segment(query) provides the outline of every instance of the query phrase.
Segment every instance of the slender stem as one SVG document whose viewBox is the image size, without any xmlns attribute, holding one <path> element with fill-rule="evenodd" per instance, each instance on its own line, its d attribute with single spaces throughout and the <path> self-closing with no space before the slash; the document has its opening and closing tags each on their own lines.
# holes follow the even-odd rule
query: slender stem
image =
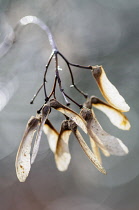
<svg viewBox="0 0 139 210">
<path fill-rule="evenodd" d="M 74 84 L 74 88 L 79 92 L 86 98 L 88 97 L 88 94 L 83 92 L 84 91 L 82 91 L 75 85 Z"/>
<path fill-rule="evenodd" d="M 58 53 L 65 61 L 69 69 L 70 75 L 71 75 L 72 85 L 76 85 L 74 83 L 74 79 L 71 68 L 70 67 L 68 60 L 62 55 L 64 54 L 61 54 L 58 50 Z"/>
<path fill-rule="evenodd" d="M 52 59 L 54 55 L 54 52 L 52 52 L 49 58 L 47 63 L 46 68 L 44 75 L 44 78 L 46 78 L 47 71 Z"/>
<path fill-rule="evenodd" d="M 74 64 L 69 62 L 70 65 L 75 67 L 80 68 L 92 70 L 92 66 L 88 65 L 90 66 L 85 66 L 77 64 Z"/>
<path fill-rule="evenodd" d="M 44 105 L 44 103 L 38 111 L 37 109 L 37 114 L 40 114 L 41 111 Z"/>
<path fill-rule="evenodd" d="M 48 101 L 50 99 L 53 94 L 54 98 L 56 98 L 55 93 L 56 85 L 57 79 L 56 75 L 55 77 L 54 84 L 51 92 L 49 96 L 48 97 Z"/>
<path fill-rule="evenodd" d="M 56 75 L 59 85 L 60 90 L 62 93 L 63 87 L 62 89 L 61 81 L 58 70 L 58 61 L 57 52 L 55 55 L 55 65 Z"/>
<path fill-rule="evenodd" d="M 67 59 L 62 55 L 64 54 L 61 54 L 58 50 L 58 53 L 65 61 L 67 65 L 71 76 L 72 86 L 86 98 L 88 97 L 88 94 L 85 93 L 76 86 L 74 80 L 73 74 L 71 69 L 70 64 Z"/>
<path fill-rule="evenodd" d="M 67 97 L 67 96 L 64 91 L 63 89 L 62 94 L 63 96 L 67 106 L 70 106 L 70 104 L 66 97 Z"/>
<path fill-rule="evenodd" d="M 47 100 L 48 96 L 47 98 L 46 88 L 46 84 L 45 86 L 46 80 L 46 74 L 49 66 L 54 55 L 54 53 L 53 51 L 49 58 L 48 62 L 46 66 L 46 69 L 44 73 L 43 83 L 38 90 L 36 94 L 35 94 L 30 102 L 30 104 L 33 104 L 35 99 L 39 93 L 42 88 L 43 87 L 44 87 L 45 101 L 49 101 Z"/>
<path fill-rule="evenodd" d="M 26 16 L 22 18 L 21 18 L 15 27 L 15 32 L 19 26 L 24 26 L 29 24 L 33 24 L 32 23 L 37 25 L 47 34 L 49 41 L 50 44 L 53 50 L 53 51 L 57 51 L 57 49 L 56 44 L 54 40 L 51 32 L 48 26 L 41 20 L 35 16 Z"/>
<path fill-rule="evenodd" d="M 45 86 L 46 80 L 46 76 L 48 68 L 54 55 L 54 52 L 52 52 L 49 58 L 48 62 L 46 66 L 46 70 L 45 70 L 43 79 L 44 91 L 45 97 L 45 101 L 48 101 L 48 99 L 46 91 L 46 84 Z"/>
<path fill-rule="evenodd" d="M 33 24 L 37 25 L 47 34 L 49 42 L 52 48 L 52 52 L 47 63 L 45 73 L 44 71 L 43 83 L 40 87 L 37 92 L 33 97 L 30 103 L 32 104 L 42 88 L 43 86 L 44 90 L 45 98 L 45 103 L 47 103 L 53 94 L 54 98 L 56 98 L 55 93 L 56 85 L 58 81 L 59 87 L 59 88 L 62 94 L 67 105 L 67 106 L 70 105 L 70 104 L 67 99 L 67 98 L 81 108 L 82 108 L 82 105 L 79 104 L 70 97 L 65 93 L 63 88 L 62 87 L 61 81 L 58 69 L 58 54 L 63 58 L 67 65 L 70 73 L 72 84 L 72 86 L 86 98 L 87 98 L 88 95 L 79 89 L 75 84 L 73 74 L 71 69 L 71 65 L 72 66 L 79 68 L 87 69 L 92 70 L 92 66 L 85 66 L 71 63 L 65 58 L 63 54 L 61 54 L 58 50 L 55 42 L 51 32 L 48 26 L 41 20 L 35 16 L 26 16 L 22 18 L 21 18 L 12 31 L 6 38 L 0 46 L 0 55 L 1 57 L 5 55 L 8 52 L 12 45 L 15 41 L 16 36 L 15 38 L 16 33 L 21 26 L 25 26 L 29 24 Z M 51 62 L 53 57 L 55 57 L 55 73 L 56 73 L 54 82 L 52 90 L 49 96 L 47 96 L 46 87 L 46 76 L 48 68 Z M 41 111 L 42 107 L 38 110 L 38 114 Z"/>
<path fill-rule="evenodd" d="M 55 53 L 55 59 L 56 71 L 56 75 L 59 85 L 60 90 L 62 94 L 67 105 L 68 107 L 70 104 L 67 99 L 64 92 L 64 89 L 62 88 L 61 81 L 58 70 L 58 62 L 57 53 Z"/>
<path fill-rule="evenodd" d="M 25 26 L 29 24 L 33 24 L 37 25 L 47 34 L 49 42 L 51 46 L 53 51 L 57 51 L 57 47 L 51 32 L 48 26 L 41 20 L 35 16 L 26 16 L 22 18 L 17 22 L 17 23 L 15 27 L 12 29 L 11 30 L 11 31 L 5 38 L 1 44 L 0 42 L 0 58 L 1 58 L 6 55 L 11 48 L 12 46 L 16 41 L 16 36 L 17 32 L 20 32 L 20 28 L 23 26 Z"/>
<path fill-rule="evenodd" d="M 91 69 L 92 71 L 92 66 L 85 66 L 77 64 L 70 63 L 65 57 L 64 55 L 63 57 L 63 53 L 62 55 L 58 50 L 58 53 L 66 62 L 67 63 L 72 66 L 79 68 L 89 69 L 90 70 Z"/>
<path fill-rule="evenodd" d="M 83 106 L 84 105 L 79 104 L 74 100 L 70 97 L 64 92 L 64 95 L 74 103 L 81 109 Z"/>
<path fill-rule="evenodd" d="M 33 104 L 35 99 L 40 91 L 44 85 L 44 82 L 40 87 L 37 92 L 33 97 L 30 102 L 30 104 Z"/>
</svg>

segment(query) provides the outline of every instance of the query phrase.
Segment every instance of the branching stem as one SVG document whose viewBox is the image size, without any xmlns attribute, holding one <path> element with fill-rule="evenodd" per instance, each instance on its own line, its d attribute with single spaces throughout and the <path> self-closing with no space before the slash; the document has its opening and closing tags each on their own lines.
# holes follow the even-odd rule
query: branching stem
<svg viewBox="0 0 139 210">
<path fill-rule="evenodd" d="M 67 65 L 71 76 L 72 86 L 86 98 L 88 97 L 88 94 L 85 93 L 78 88 L 75 84 L 73 75 L 70 65 L 69 61 L 63 56 L 64 55 L 59 52 L 57 53 L 63 58 Z"/>
<path fill-rule="evenodd" d="M 47 103 L 48 99 L 46 91 L 46 84 L 45 86 L 46 80 L 46 76 L 48 68 L 51 62 L 54 55 L 54 53 L 53 51 L 49 58 L 48 62 L 46 66 L 46 68 L 43 79 L 44 92 L 45 96 L 45 100 Z"/>
<path fill-rule="evenodd" d="M 32 23 L 37 25 L 47 34 L 49 42 L 52 48 L 52 52 L 48 60 L 44 74 L 43 78 L 43 82 L 42 84 L 36 93 L 33 97 L 30 103 L 32 104 L 42 88 L 44 88 L 45 102 L 46 103 L 48 102 L 52 95 L 55 99 L 56 97 L 55 93 L 57 81 L 59 85 L 59 88 L 65 101 L 68 107 L 70 104 L 68 100 L 69 99 L 70 100 L 78 106 L 80 107 L 78 108 L 82 108 L 82 105 L 79 104 L 73 99 L 65 93 L 63 88 L 62 86 L 61 79 L 59 74 L 58 63 L 58 55 L 61 56 L 66 63 L 71 77 L 71 81 L 72 83 L 71 87 L 73 87 L 86 98 L 88 97 L 88 94 L 85 93 L 77 87 L 75 83 L 74 78 L 72 71 L 71 66 L 85 69 L 92 70 L 92 67 L 90 66 L 85 66 L 77 64 L 70 63 L 62 53 L 58 50 L 55 42 L 51 32 L 48 26 L 41 20 L 35 16 L 26 16 L 22 18 L 21 18 L 13 30 L 12 35 L 5 37 L 7 38 L 3 41 L 1 51 L 3 50 L 3 52 L 2 56 L 3 56 L 8 52 L 12 45 L 15 41 L 15 36 L 17 31 L 21 26 L 25 26 Z M 51 93 L 47 97 L 46 84 L 46 75 L 51 62 L 53 57 L 54 57 L 55 61 L 55 78 L 52 89 Z M 38 112 L 42 109 L 40 107 L 40 109 Z M 5 49 L 5 50 L 2 49 L 6 48 Z"/>
<path fill-rule="evenodd" d="M 70 104 L 67 99 L 65 95 L 64 90 L 62 87 L 61 80 L 59 75 L 58 66 L 58 57 L 56 52 L 55 55 L 55 61 L 56 75 L 59 86 L 61 92 L 68 107 Z"/>
</svg>

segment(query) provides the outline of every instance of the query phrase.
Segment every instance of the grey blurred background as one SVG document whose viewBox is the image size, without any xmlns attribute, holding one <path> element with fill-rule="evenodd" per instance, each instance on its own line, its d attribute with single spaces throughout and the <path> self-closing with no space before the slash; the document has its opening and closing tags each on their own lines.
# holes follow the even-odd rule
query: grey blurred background
<svg viewBox="0 0 139 210">
<path fill-rule="evenodd" d="M 80 0 L 31 0 L 0 0 L 0 43 L 20 18 L 27 15 L 34 15 L 38 17 L 48 24 L 54 36 L 59 49 L 71 62 L 86 65 L 102 65 L 111 81 L 115 85 L 131 107 L 130 112 L 126 114 L 130 121 L 132 127 L 130 131 L 125 131 L 119 130 L 110 123 L 106 116 L 95 109 L 96 116 L 105 130 L 121 139 L 128 146 L 130 153 L 124 157 L 113 157 L 107 158 L 103 157 L 103 164 L 108 173 L 106 176 L 99 173 L 87 158 L 74 137 L 70 137 L 70 149 L 72 157 L 69 169 L 63 173 L 58 171 L 56 168 L 53 155 L 49 149 L 46 137 L 43 135 L 39 152 L 36 161 L 32 167 L 31 172 L 25 183 L 19 183 L 16 176 L 14 166 L 17 149 L 21 140 L 26 124 L 31 115 L 35 115 L 38 108 L 42 105 L 44 97 L 42 91 L 35 101 L 34 106 L 29 104 L 32 97 L 39 87 L 42 82 L 43 73 L 49 56 L 51 51 L 46 35 L 37 26 L 31 25 L 24 28 L 17 38 L 17 42 L 13 46 L 7 55 L 0 60 L 0 106 L 1 110 L 0 117 L 0 210 L 97 210 L 139 210 L 139 132 L 138 134 L 139 113 L 138 109 L 139 103 L 138 95 L 139 73 L 139 5 L 139 0 L 134 0 L 130 1 L 124 0 L 118 0 L 114 1 L 106 0 L 88 0 L 84 1 Z M 73 68 L 76 83 L 79 87 L 90 95 L 95 95 L 102 98 L 95 82 L 87 70 Z M 71 84 L 66 66 L 60 59 L 62 69 L 61 74 L 64 90 L 81 104 L 85 101 L 75 90 L 68 88 Z M 51 119 L 56 128 L 60 129 L 60 123 L 63 118 L 59 113 L 53 111 L 51 115 Z M 51 89 L 52 82 L 54 75 L 54 69 L 51 65 L 47 78 L 47 82 L 48 93 Z M 57 95 L 60 101 L 64 103 L 63 99 L 58 90 Z M 75 110 L 79 112 L 78 108 L 72 105 Z"/>
</svg>

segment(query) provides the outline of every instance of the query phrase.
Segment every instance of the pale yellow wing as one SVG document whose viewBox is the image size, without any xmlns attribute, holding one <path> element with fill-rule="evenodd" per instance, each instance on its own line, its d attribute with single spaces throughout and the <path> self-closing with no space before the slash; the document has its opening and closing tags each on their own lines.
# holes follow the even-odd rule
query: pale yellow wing
<svg viewBox="0 0 139 210">
<path fill-rule="evenodd" d="M 59 111 L 68 117 L 72 120 L 80 127 L 81 127 L 84 132 L 87 133 L 86 123 L 82 117 L 78 114 L 69 108 L 61 104 L 57 101 L 54 99 L 53 98 L 50 102 L 50 106 Z"/>
<path fill-rule="evenodd" d="M 23 137 L 21 142 L 17 153 L 15 165 L 16 169 L 16 173 L 18 178 L 20 182 L 24 182 L 26 179 L 29 173 L 31 167 L 30 158 L 31 145 L 33 138 L 35 132 L 39 124 L 39 119 L 35 118 L 36 117 L 31 117 L 27 124 Z"/>
<path fill-rule="evenodd" d="M 55 155 L 55 159 L 56 165 L 59 171 L 63 171 L 67 170 L 69 164 L 71 159 L 71 154 L 70 156 L 68 141 L 69 143 L 69 137 L 71 133 L 71 130 L 69 130 L 68 125 L 68 121 L 63 121 L 62 123 L 60 132 L 59 137 L 57 143 L 57 145 Z"/>
<path fill-rule="evenodd" d="M 107 149 L 103 149 L 101 148 L 102 153 L 107 157 L 111 156 L 110 155 L 110 154 Z"/>
<path fill-rule="evenodd" d="M 99 147 L 95 141 L 90 137 L 90 142 L 92 149 L 92 150 L 94 154 L 100 162 L 101 163 L 102 163 L 101 159 L 100 150 L 99 152 Z M 101 146 L 101 150 L 103 154 L 107 157 L 111 156 L 110 155 L 110 154 L 105 148 L 104 150 Z"/>
<path fill-rule="evenodd" d="M 130 124 L 126 116 L 122 113 L 108 104 L 94 96 L 91 97 L 91 102 L 94 107 L 100 110 L 107 115 L 107 116 L 113 125 L 114 125 L 120 129 L 127 130 L 129 130 L 131 126 L 130 125 Z"/>
<path fill-rule="evenodd" d="M 42 109 L 42 115 L 40 125 L 37 132 L 36 138 L 34 144 L 34 146 L 32 152 L 31 160 L 31 164 L 33 164 L 37 155 L 39 148 L 41 137 L 43 129 L 46 119 L 47 119 L 50 112 L 50 106 L 46 105 L 44 105 L 44 107 Z"/>
<path fill-rule="evenodd" d="M 87 156 L 94 165 L 101 173 L 106 174 L 106 171 L 102 166 L 99 161 L 95 156 L 87 145 L 80 133 L 77 129 L 77 126 L 74 124 L 76 123 L 70 122 L 70 127 L 72 131 L 77 139 L 83 150 Z"/>
<path fill-rule="evenodd" d="M 95 141 L 90 137 L 90 142 L 92 150 L 94 154 L 100 163 L 101 165 L 102 163 L 101 157 L 100 153 L 99 148 Z"/>
<path fill-rule="evenodd" d="M 120 110 L 122 112 L 126 112 L 130 110 L 130 108 L 126 102 L 125 101 L 125 100 L 119 93 L 115 86 L 111 83 L 107 77 L 105 72 L 102 66 L 92 66 L 92 71 L 94 78 L 95 78 L 99 88 L 102 94 L 108 103 L 116 109 Z"/>
<path fill-rule="evenodd" d="M 47 119 L 43 127 L 43 130 L 46 135 L 48 140 L 49 146 L 52 152 L 55 153 L 56 149 L 57 142 L 59 134 L 55 128 L 53 126 L 48 119 Z"/>
</svg>

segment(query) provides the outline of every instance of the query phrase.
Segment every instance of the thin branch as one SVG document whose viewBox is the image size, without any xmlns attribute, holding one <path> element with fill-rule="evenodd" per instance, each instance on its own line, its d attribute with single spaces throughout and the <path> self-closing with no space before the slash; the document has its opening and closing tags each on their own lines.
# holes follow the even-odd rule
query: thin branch
<svg viewBox="0 0 139 210">
<path fill-rule="evenodd" d="M 84 105 L 79 104 L 74 100 L 70 97 L 63 91 L 65 96 L 69 99 L 81 109 L 83 106 Z"/>
<path fill-rule="evenodd" d="M 33 97 L 30 102 L 31 105 L 32 103 L 33 105 L 34 101 L 42 88 L 43 86 L 44 88 L 45 100 L 46 102 L 48 97 L 47 96 L 45 82 L 46 84 L 46 74 L 51 61 L 54 55 L 54 53 L 53 51 L 50 57 L 46 66 L 46 69 L 44 75 L 43 83 L 40 87 L 37 92 Z"/>
<path fill-rule="evenodd" d="M 44 103 L 38 111 L 37 109 L 37 114 L 40 114 L 42 109 L 44 105 Z"/>
<path fill-rule="evenodd" d="M 30 103 L 32 104 L 42 88 L 43 87 L 44 88 L 45 102 L 45 103 L 48 102 L 52 95 L 56 98 L 55 93 L 56 85 L 57 81 L 59 85 L 59 88 L 62 94 L 67 105 L 71 105 L 70 104 L 67 99 L 67 98 L 71 100 L 74 103 L 81 108 L 83 106 L 79 104 L 67 95 L 62 87 L 61 81 L 58 69 L 58 54 L 63 58 L 67 65 L 70 73 L 72 84 L 73 87 L 86 98 L 89 96 L 81 90 L 76 86 L 71 68 L 71 66 L 77 67 L 78 68 L 82 68 L 92 70 L 92 67 L 90 66 L 84 66 L 76 64 L 70 63 L 64 56 L 64 55 L 59 52 L 57 48 L 51 32 L 48 26 L 41 20 L 35 16 L 26 16 L 22 18 L 21 18 L 12 31 L 11 34 L 6 37 L 2 44 L 2 47 L 0 47 L 0 51 L 2 48 L 3 53 L 2 56 L 6 54 L 6 52 L 8 52 L 12 45 L 15 41 L 16 37 L 15 38 L 16 33 L 21 26 L 25 26 L 29 24 L 33 24 L 37 25 L 47 34 L 49 42 L 52 48 L 52 52 L 47 63 L 45 73 L 44 71 L 43 83 L 40 87 L 37 92 L 33 97 Z M 46 87 L 46 76 L 48 68 L 52 60 L 53 56 L 55 57 L 55 72 L 56 74 L 52 90 L 49 96 L 47 96 Z M 5 51 L 3 50 L 4 48 L 5 50 Z M 39 112 L 41 109 L 38 111 Z"/>
<path fill-rule="evenodd" d="M 46 68 L 44 75 L 44 78 L 46 78 L 47 71 L 52 59 L 54 55 L 54 52 L 52 52 L 49 58 L 47 63 Z"/>
<path fill-rule="evenodd" d="M 58 53 L 65 61 L 67 65 L 71 76 L 72 86 L 86 98 L 88 97 L 88 94 L 85 93 L 76 86 L 74 80 L 73 74 L 71 69 L 70 64 L 67 59 L 62 55 L 64 54 L 61 54 L 58 50 Z"/>
<path fill-rule="evenodd" d="M 44 73 L 43 81 L 44 91 L 45 97 L 45 101 L 48 101 L 48 99 L 46 91 L 46 84 L 45 86 L 46 80 L 46 76 L 48 68 L 51 62 L 54 55 L 54 53 L 53 51 L 49 58 L 48 62 L 46 66 L 46 69 Z"/>
<path fill-rule="evenodd" d="M 30 102 L 30 104 L 33 104 L 35 99 L 40 91 L 44 85 L 44 82 L 40 87 L 37 92 L 33 97 Z"/>
<path fill-rule="evenodd" d="M 49 96 L 48 97 L 48 101 L 50 99 L 53 94 L 54 98 L 56 98 L 55 93 L 56 85 L 57 79 L 56 75 L 55 77 L 54 84 L 51 92 Z"/>
<path fill-rule="evenodd" d="M 69 62 L 70 65 L 75 67 L 80 68 L 92 70 L 92 66 L 88 65 L 90 66 L 85 66 L 77 64 L 74 64 Z"/>
<path fill-rule="evenodd" d="M 56 75 L 58 82 L 60 90 L 62 94 L 67 105 L 68 107 L 70 104 L 67 99 L 64 92 L 64 89 L 62 88 L 61 81 L 58 70 L 58 62 L 57 53 L 55 53 L 55 59 L 56 71 Z"/>
<path fill-rule="evenodd" d="M 65 57 L 64 55 L 63 57 L 63 53 L 62 55 L 59 51 L 57 52 L 66 62 L 67 63 L 72 66 L 79 68 L 87 69 L 91 70 L 90 69 L 92 70 L 92 66 L 85 66 L 77 64 L 70 63 Z"/>
<path fill-rule="evenodd" d="M 54 40 L 51 32 L 48 26 L 41 20 L 35 16 L 26 16 L 22 18 L 21 18 L 15 27 L 14 29 L 15 33 L 16 31 L 18 28 L 18 27 L 23 26 L 25 26 L 29 24 L 33 24 L 37 25 L 47 34 L 49 41 L 50 44 L 53 50 L 53 51 L 57 51 L 57 49 L 56 44 Z"/>
<path fill-rule="evenodd" d="M 22 18 L 21 18 L 13 29 L 11 27 L 11 29 L 10 33 L 6 36 L 2 43 L 0 43 L 0 58 L 1 58 L 6 55 L 11 48 L 14 43 L 15 43 L 16 39 L 16 34 L 19 28 L 23 26 L 25 26 L 29 24 L 33 24 L 37 25 L 47 34 L 49 42 L 52 48 L 52 51 L 57 51 L 57 47 L 51 32 L 48 26 L 41 20 L 35 16 L 26 16 Z"/>
</svg>

